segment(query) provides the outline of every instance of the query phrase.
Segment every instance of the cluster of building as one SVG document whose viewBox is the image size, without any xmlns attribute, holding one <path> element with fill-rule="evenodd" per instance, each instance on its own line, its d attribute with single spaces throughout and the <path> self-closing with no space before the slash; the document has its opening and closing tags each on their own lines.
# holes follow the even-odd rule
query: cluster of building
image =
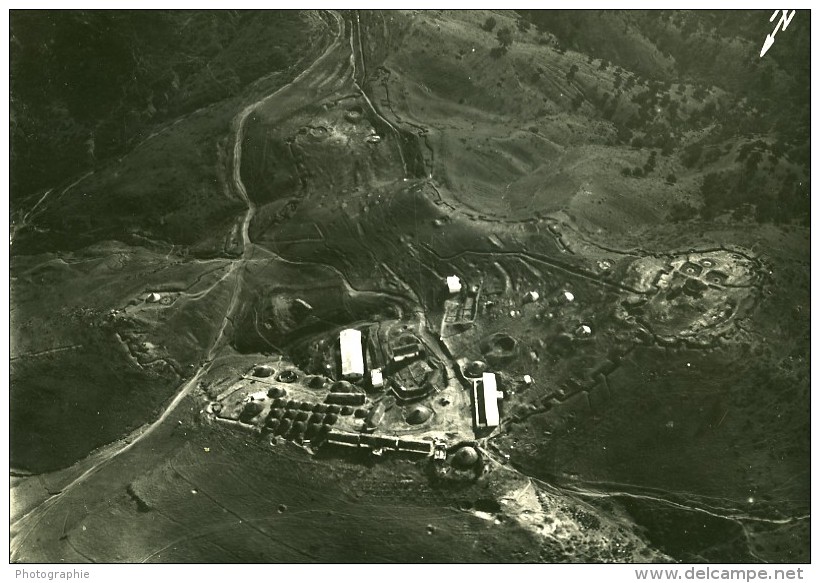
<svg viewBox="0 0 820 583">
<path fill-rule="evenodd" d="M 425 355 L 425 348 L 419 339 L 410 334 L 401 333 L 395 341 L 391 340 L 387 353 L 386 364 L 367 370 L 365 354 L 366 349 L 361 330 L 350 328 L 339 331 L 339 342 L 340 375 L 343 380 L 353 383 L 367 382 L 371 391 L 389 387 L 399 402 L 414 402 L 430 393 L 431 386 L 444 381 L 443 373 L 421 357 Z M 473 419 L 476 429 L 492 429 L 500 424 L 499 400 L 503 398 L 503 393 L 498 388 L 496 375 L 492 372 L 483 371 L 475 376 L 462 374 L 462 378 L 471 388 L 473 408 Z M 444 281 L 449 296 L 455 300 L 455 296 L 470 296 L 473 300 L 479 291 L 464 287 L 460 278 L 453 274 Z M 538 301 L 535 295 L 530 301 Z M 352 439 L 342 436 L 341 440 Z"/>
<path fill-rule="evenodd" d="M 433 456 L 435 452 L 435 442 L 426 440 L 417 440 L 393 436 L 374 435 L 333 430 L 327 434 L 327 443 L 357 448 L 366 448 L 372 450 L 376 455 L 380 455 L 384 450 L 389 450 Z"/>
<path fill-rule="evenodd" d="M 401 368 L 393 372 L 389 381 L 391 388 L 400 402 L 411 402 L 428 394 L 432 379 L 441 380 L 437 370 L 422 366 L 424 362 L 417 359 L 423 352 L 423 347 L 417 342 L 401 341 L 392 350 L 392 366 L 401 364 Z M 372 390 L 381 389 L 388 384 L 384 370 L 380 367 L 366 371 L 363 339 L 361 331 L 356 329 L 343 329 L 339 335 L 339 345 L 341 369 L 341 377 L 348 382 L 358 382 L 365 378 L 365 373 L 369 372 L 368 382 Z M 472 398 L 475 428 L 484 429 L 497 427 L 500 422 L 500 417 L 498 401 L 503 398 L 503 393 L 498 391 L 496 375 L 491 372 L 484 372 L 478 377 L 462 375 L 463 380 L 472 385 Z M 450 289 L 456 288 L 455 282 L 450 279 Z M 414 364 L 420 365 L 414 368 Z"/>
</svg>

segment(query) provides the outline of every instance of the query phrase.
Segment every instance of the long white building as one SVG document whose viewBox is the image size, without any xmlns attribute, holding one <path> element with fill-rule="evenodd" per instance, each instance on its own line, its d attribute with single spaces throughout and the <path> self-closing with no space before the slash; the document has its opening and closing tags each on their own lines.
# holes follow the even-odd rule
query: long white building
<svg viewBox="0 0 820 583">
<path fill-rule="evenodd" d="M 363 377 L 365 371 L 364 366 L 364 357 L 362 345 L 362 336 L 361 331 L 354 329 L 344 329 L 340 333 L 341 374 L 344 379 L 353 380 L 357 380 Z"/>
<path fill-rule="evenodd" d="M 503 398 L 503 393 L 497 390 L 497 383 L 495 373 L 486 372 L 482 374 L 482 379 L 474 381 L 473 388 L 475 425 L 480 428 L 490 428 L 499 426 L 500 418 L 498 400 Z"/>
</svg>

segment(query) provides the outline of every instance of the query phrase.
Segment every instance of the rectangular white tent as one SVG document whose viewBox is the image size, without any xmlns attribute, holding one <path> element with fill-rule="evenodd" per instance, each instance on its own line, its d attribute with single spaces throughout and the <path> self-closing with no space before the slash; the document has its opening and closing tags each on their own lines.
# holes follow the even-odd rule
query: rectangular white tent
<svg viewBox="0 0 820 583">
<path fill-rule="evenodd" d="M 354 329 L 345 329 L 340 332 L 341 375 L 344 379 L 360 379 L 364 374 L 364 358 L 362 346 L 362 336 L 361 331 Z"/>
<path fill-rule="evenodd" d="M 484 372 L 481 380 L 475 381 L 473 389 L 474 393 L 475 421 L 476 427 L 497 427 L 500 421 L 500 417 L 498 405 L 498 399 L 502 398 L 502 394 L 497 389 L 497 381 L 494 373 Z"/>
</svg>

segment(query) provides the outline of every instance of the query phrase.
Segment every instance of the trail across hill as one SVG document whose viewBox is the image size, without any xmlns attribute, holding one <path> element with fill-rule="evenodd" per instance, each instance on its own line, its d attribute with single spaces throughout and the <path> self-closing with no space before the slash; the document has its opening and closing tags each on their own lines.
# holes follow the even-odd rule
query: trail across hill
<svg viewBox="0 0 820 583">
<path fill-rule="evenodd" d="M 241 167 L 242 143 L 247 118 L 253 111 L 293 85 L 303 83 L 314 70 L 325 61 L 332 52 L 341 45 L 344 34 L 344 24 L 340 15 L 330 11 L 337 28 L 336 35 L 325 51 L 291 82 L 259 100 L 246 106 L 234 119 L 231 125 L 234 146 L 231 164 L 232 186 L 236 193 L 247 205 L 242 224 L 243 253 L 233 261 L 223 281 L 232 279 L 233 293 L 220 327 L 205 357 L 192 377 L 182 385 L 157 419 L 139 428 L 127 437 L 103 448 L 88 458 L 77 463 L 75 467 L 80 473 L 54 494 L 13 522 L 10 527 L 11 538 L 10 557 L 12 561 L 20 560 L 19 553 L 29 536 L 57 502 L 120 455 L 130 450 L 153 433 L 163 424 L 179 405 L 193 390 L 210 369 L 237 307 L 241 293 L 241 271 L 253 254 L 253 247 L 249 235 L 249 227 L 257 208 L 247 194 L 240 175 Z"/>
</svg>

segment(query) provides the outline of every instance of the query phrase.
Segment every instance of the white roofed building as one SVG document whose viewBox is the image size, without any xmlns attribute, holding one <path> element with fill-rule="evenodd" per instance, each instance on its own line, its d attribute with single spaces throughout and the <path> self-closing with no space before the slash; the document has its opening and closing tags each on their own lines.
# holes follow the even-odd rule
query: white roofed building
<svg viewBox="0 0 820 583">
<path fill-rule="evenodd" d="M 475 424 L 477 428 L 492 428 L 499 426 L 500 418 L 498 400 L 503 398 L 503 393 L 498 391 L 496 377 L 494 373 L 484 372 L 481 380 L 474 381 L 473 389 Z"/>
<path fill-rule="evenodd" d="M 460 279 L 457 275 L 452 275 L 446 277 L 446 283 L 448 290 L 449 294 L 456 294 L 460 292 L 462 288 L 462 284 Z"/>
<path fill-rule="evenodd" d="M 341 375 L 344 379 L 353 380 L 357 380 L 362 378 L 364 374 L 364 357 L 362 345 L 362 336 L 361 331 L 354 329 L 345 329 L 340 332 Z"/>
<path fill-rule="evenodd" d="M 382 388 L 384 387 L 384 381 L 383 372 L 381 368 L 377 368 L 370 371 L 371 381 L 371 387 L 375 389 Z"/>
</svg>

